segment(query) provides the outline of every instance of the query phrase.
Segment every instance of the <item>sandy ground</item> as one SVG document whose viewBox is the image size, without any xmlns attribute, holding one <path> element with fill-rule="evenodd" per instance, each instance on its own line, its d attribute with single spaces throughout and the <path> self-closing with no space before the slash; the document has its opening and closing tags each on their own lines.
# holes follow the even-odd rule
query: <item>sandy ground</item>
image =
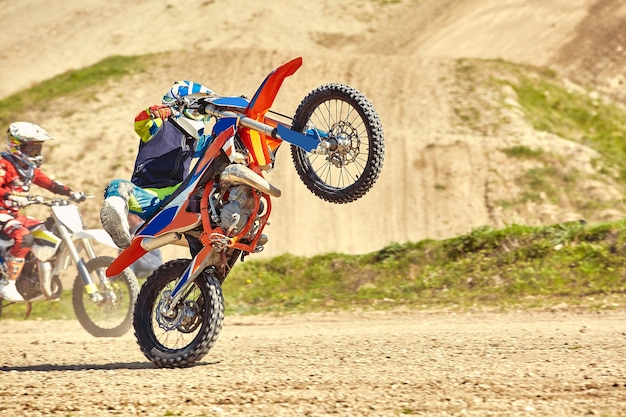
<svg viewBox="0 0 626 417">
<path fill-rule="evenodd" d="M 130 333 L 118 339 L 95 339 L 82 330 L 76 322 L 1 321 L 0 328 L 4 336 L 0 372 L 0 414 L 10 416 L 100 416 L 104 415 L 187 416 L 387 416 L 411 415 L 428 416 L 529 416 L 564 417 L 589 416 L 623 416 L 626 409 L 626 318 L 623 311 L 584 313 L 558 309 L 550 312 L 472 313 L 457 314 L 437 312 L 333 314 L 275 317 L 227 317 L 221 336 L 202 363 L 187 369 L 157 369 L 143 357 Z"/>
</svg>

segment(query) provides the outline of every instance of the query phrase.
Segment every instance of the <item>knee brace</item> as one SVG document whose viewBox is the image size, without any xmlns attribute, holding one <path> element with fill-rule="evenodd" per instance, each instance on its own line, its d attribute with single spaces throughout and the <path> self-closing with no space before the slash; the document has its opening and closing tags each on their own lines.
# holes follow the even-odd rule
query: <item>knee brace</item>
<svg viewBox="0 0 626 417">
<path fill-rule="evenodd" d="M 109 197 L 116 196 L 123 198 L 126 201 L 128 201 L 131 194 L 134 184 L 127 180 L 120 179 L 116 179 L 111 181 L 105 189 L 104 196 L 105 199 Z"/>
</svg>

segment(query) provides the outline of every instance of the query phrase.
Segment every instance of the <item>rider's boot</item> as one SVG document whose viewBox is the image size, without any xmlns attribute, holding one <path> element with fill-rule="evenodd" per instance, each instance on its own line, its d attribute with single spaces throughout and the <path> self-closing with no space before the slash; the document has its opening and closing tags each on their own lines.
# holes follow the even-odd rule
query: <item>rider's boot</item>
<svg viewBox="0 0 626 417">
<path fill-rule="evenodd" d="M 20 274 L 24 266 L 25 258 L 18 258 L 10 257 L 6 262 L 8 278 L 0 283 L 0 297 L 4 298 L 5 300 L 14 302 L 25 301 L 16 287 L 16 281 Z"/>
<path fill-rule="evenodd" d="M 112 196 L 106 198 L 101 209 L 100 214 L 101 224 L 111 237 L 117 246 L 124 249 L 130 245 L 131 236 L 129 231 L 128 214 L 127 204 L 123 198 L 118 196 Z"/>
</svg>

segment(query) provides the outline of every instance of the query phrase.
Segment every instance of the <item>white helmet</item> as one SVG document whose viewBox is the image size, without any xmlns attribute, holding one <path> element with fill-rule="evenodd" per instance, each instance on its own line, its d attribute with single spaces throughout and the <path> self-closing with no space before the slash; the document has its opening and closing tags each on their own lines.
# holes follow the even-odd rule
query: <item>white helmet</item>
<svg viewBox="0 0 626 417">
<path fill-rule="evenodd" d="M 14 122 L 9 127 L 7 131 L 7 148 L 11 154 L 21 161 L 28 165 L 38 167 L 42 165 L 43 159 L 41 152 L 42 146 L 44 142 L 54 138 L 41 127 L 36 124 L 27 122 Z"/>
</svg>

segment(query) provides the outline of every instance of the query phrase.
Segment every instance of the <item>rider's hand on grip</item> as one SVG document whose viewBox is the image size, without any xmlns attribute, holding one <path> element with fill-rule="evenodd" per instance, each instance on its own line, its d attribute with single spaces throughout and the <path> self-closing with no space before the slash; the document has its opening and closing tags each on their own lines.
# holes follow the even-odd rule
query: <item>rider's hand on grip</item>
<svg viewBox="0 0 626 417">
<path fill-rule="evenodd" d="M 31 204 L 33 204 L 32 203 L 28 196 L 12 195 L 10 195 L 7 200 L 11 202 L 14 207 L 25 207 Z"/>
<path fill-rule="evenodd" d="M 172 115 L 172 111 L 169 107 L 156 105 L 154 106 L 149 107 L 150 114 L 153 119 L 158 118 L 165 120 L 171 116 Z"/>
<path fill-rule="evenodd" d="M 79 203 L 85 200 L 87 197 L 85 193 L 81 191 L 82 192 L 71 192 L 70 195 L 70 200 L 74 201 Z"/>
</svg>

